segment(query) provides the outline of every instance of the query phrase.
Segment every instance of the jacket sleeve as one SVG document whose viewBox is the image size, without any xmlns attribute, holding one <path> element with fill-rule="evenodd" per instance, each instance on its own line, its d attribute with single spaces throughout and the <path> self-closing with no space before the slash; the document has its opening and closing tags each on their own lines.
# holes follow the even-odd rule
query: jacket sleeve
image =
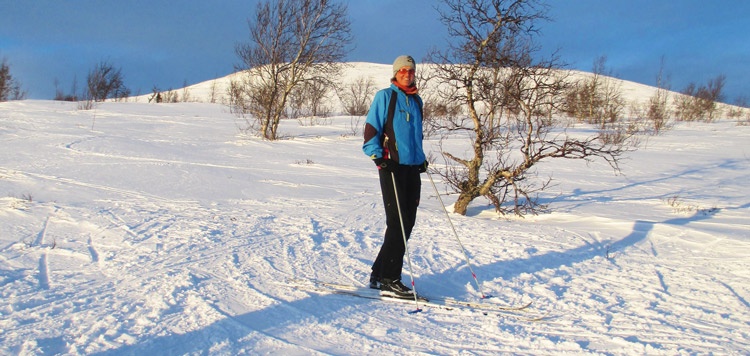
<svg viewBox="0 0 750 356">
<path fill-rule="evenodd" d="M 373 101 L 368 112 L 363 133 L 364 137 L 363 152 L 372 159 L 382 158 L 384 154 L 381 139 L 383 133 L 387 112 L 389 95 L 386 95 L 387 90 L 381 90 L 374 96 Z"/>
</svg>

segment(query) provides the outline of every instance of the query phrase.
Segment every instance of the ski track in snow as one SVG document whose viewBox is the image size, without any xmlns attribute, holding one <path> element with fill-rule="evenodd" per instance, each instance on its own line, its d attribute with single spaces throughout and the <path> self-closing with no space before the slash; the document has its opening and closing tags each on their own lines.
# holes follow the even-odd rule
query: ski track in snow
<svg viewBox="0 0 750 356">
<path fill-rule="evenodd" d="M 0 353 L 7 354 L 355 354 L 547 354 L 570 353 L 634 354 L 741 354 L 750 348 L 750 318 L 748 201 L 742 184 L 750 175 L 750 164 L 743 149 L 727 149 L 724 156 L 695 158 L 687 169 L 674 159 L 668 144 L 682 141 L 670 135 L 696 135 L 681 148 L 698 150 L 712 142 L 697 124 L 654 138 L 625 168 L 626 177 L 617 176 L 595 164 L 590 167 L 561 163 L 553 166 L 562 194 L 550 200 L 557 212 L 523 219 L 498 219 L 479 199 L 467 217 L 450 215 L 484 291 L 507 303 L 534 301 L 533 310 L 550 314 L 540 323 L 459 309 L 450 311 L 429 309 L 411 316 L 407 305 L 304 292 L 282 285 L 287 280 L 308 278 L 363 286 L 382 237 L 384 220 L 375 170 L 359 150 L 361 138 L 345 136 L 349 117 L 321 127 L 286 126 L 286 130 L 313 133 L 274 143 L 238 138 L 232 116 L 215 104 L 158 105 L 107 102 L 97 109 L 95 131 L 91 131 L 91 113 L 58 103 L 29 101 L 0 104 L 0 119 L 3 129 L 0 186 L 10 195 L 0 200 Z M 473 301 L 479 296 L 461 250 L 426 177 L 417 224 L 409 244 L 418 291 Z M 721 131 L 724 144 L 747 142 L 748 129 L 718 122 L 704 127 Z M 687 208 L 679 210 L 664 201 L 676 194 Z"/>
</svg>

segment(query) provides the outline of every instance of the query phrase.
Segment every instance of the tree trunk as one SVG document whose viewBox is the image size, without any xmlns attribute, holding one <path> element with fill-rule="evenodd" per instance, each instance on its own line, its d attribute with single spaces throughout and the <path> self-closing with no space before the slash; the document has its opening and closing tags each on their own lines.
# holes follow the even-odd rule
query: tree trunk
<svg viewBox="0 0 750 356">
<path fill-rule="evenodd" d="M 461 192 L 458 198 L 454 204 L 454 213 L 460 214 L 465 216 L 467 212 L 468 206 L 474 198 L 470 194 L 465 192 Z"/>
</svg>

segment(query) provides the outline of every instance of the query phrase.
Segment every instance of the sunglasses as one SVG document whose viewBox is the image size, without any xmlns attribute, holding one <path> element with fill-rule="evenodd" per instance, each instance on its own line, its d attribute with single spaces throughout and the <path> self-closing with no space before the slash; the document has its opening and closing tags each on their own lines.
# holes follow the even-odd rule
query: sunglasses
<svg viewBox="0 0 750 356">
<path fill-rule="evenodd" d="M 405 67 L 398 70 L 398 74 L 405 75 L 414 75 L 415 73 L 415 69 L 411 69 Z"/>
</svg>

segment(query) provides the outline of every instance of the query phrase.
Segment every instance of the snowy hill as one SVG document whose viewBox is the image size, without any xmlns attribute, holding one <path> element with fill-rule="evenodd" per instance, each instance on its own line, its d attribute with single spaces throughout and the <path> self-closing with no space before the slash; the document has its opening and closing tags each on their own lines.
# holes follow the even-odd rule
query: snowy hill
<svg viewBox="0 0 750 356">
<path fill-rule="evenodd" d="M 171 89 L 174 93 L 178 94 L 178 98 L 182 98 L 183 93 L 187 92 L 191 102 L 210 102 L 212 97 L 216 103 L 228 102 L 227 91 L 230 81 L 242 79 L 242 73 L 234 73 L 223 77 L 199 83 L 182 88 Z M 361 77 L 372 79 L 378 89 L 387 84 L 392 72 L 392 66 L 388 64 L 380 64 L 361 62 L 348 62 L 345 66 L 340 77 L 340 85 L 346 85 L 352 83 Z M 609 78 L 620 86 L 624 97 L 631 102 L 644 103 L 656 92 L 657 88 L 634 82 L 613 78 Z M 593 74 L 587 72 L 567 70 L 570 74 L 572 80 L 582 80 L 590 78 Z M 131 100 L 139 102 L 147 102 L 151 94 L 137 96 Z M 432 71 L 432 64 L 419 64 L 420 71 Z M 332 99 L 333 104 L 338 104 L 337 99 Z M 672 91 L 671 95 L 680 95 Z"/>
<path fill-rule="evenodd" d="M 279 130 L 291 139 L 267 142 L 239 134 L 236 118 L 222 105 L 206 103 L 151 104 L 143 101 L 99 104 L 94 110 L 80 111 L 73 102 L 29 101 L 0 103 L 0 292 L 0 354 L 334 354 L 338 355 L 431 354 L 745 354 L 750 347 L 750 199 L 746 186 L 750 176 L 750 127 L 729 122 L 680 124 L 663 135 L 651 137 L 622 164 L 623 175 L 616 176 L 605 163 L 547 162 L 540 173 L 553 176 L 557 185 L 544 195 L 554 212 L 522 219 L 500 219 L 482 199 L 472 205 L 469 216 L 450 215 L 484 291 L 505 303 L 534 302 L 520 317 L 462 309 L 447 310 L 425 307 L 422 313 L 408 314 L 415 306 L 303 291 L 289 287 L 290 281 L 312 279 L 364 286 L 385 225 L 376 171 L 361 151 L 361 137 L 352 136 L 352 118 L 338 115 L 322 126 L 300 126 L 296 120 L 284 121 Z M 430 181 L 425 175 L 417 224 L 409 245 L 419 292 L 479 302 L 477 289 Z M 390 66 L 357 63 L 344 78 L 368 75 L 376 79 L 389 76 Z M 652 88 L 624 82 L 627 97 L 649 97 Z M 191 97 L 204 97 L 210 81 L 190 87 Z M 427 140 L 426 150 L 436 153 L 437 141 Z M 442 196 L 451 205 L 453 196 Z"/>
</svg>

